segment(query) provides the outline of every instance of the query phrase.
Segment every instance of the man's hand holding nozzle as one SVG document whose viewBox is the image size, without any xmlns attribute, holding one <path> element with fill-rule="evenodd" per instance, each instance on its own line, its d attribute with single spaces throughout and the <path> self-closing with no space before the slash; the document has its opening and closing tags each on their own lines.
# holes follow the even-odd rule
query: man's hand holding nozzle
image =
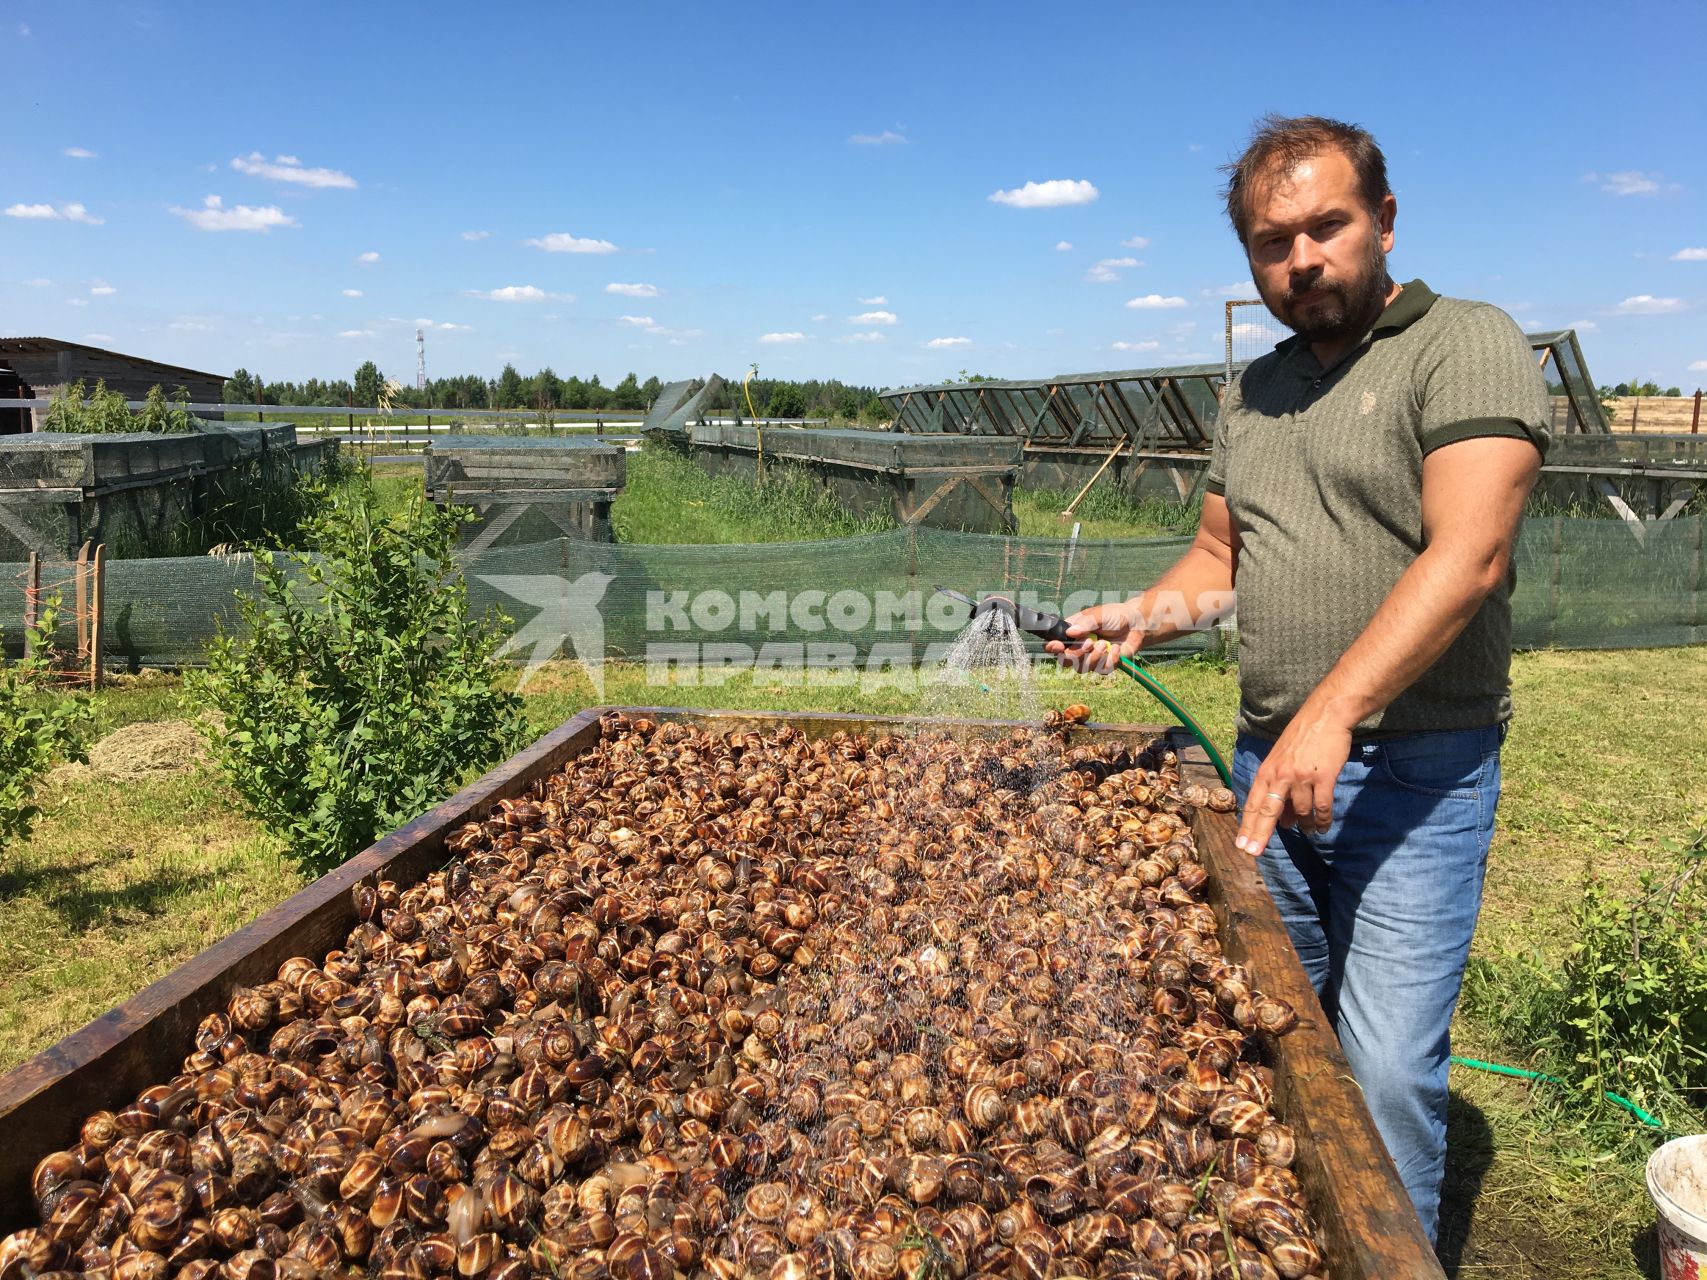
<svg viewBox="0 0 1707 1280">
<path fill-rule="evenodd" d="M 1115 670 L 1121 658 L 1136 654 L 1142 646 L 1144 632 L 1136 602 L 1129 600 L 1115 604 L 1106 604 L 1079 611 L 1066 618 L 1069 638 L 1066 642 L 1054 641 L 1045 645 L 1046 651 L 1056 656 L 1061 665 L 1089 674 L 1107 674 Z"/>
</svg>

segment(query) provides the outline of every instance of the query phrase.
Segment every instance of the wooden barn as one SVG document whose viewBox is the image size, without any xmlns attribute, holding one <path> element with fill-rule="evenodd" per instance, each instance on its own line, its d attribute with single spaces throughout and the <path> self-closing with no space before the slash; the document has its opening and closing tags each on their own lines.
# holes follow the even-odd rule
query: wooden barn
<svg viewBox="0 0 1707 1280">
<path fill-rule="evenodd" d="M 223 400 L 224 374 L 195 370 L 67 341 L 41 337 L 0 337 L 0 399 L 50 398 L 60 387 L 81 379 L 91 390 L 98 378 L 130 400 L 141 400 L 153 385 L 161 385 L 170 393 L 180 386 L 187 387 L 191 402 L 217 403 Z M 45 409 L 0 409 L 0 434 L 12 434 L 40 429 Z M 220 415 L 203 413 L 203 418 Z"/>
</svg>

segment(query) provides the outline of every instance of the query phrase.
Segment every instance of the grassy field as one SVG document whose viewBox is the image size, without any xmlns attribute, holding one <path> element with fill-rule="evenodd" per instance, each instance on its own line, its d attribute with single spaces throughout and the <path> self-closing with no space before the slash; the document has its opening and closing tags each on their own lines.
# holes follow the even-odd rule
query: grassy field
<svg viewBox="0 0 1707 1280">
<path fill-rule="evenodd" d="M 10 852 L 0 878 L 0 1068 L 14 1066 L 297 888 L 302 881 L 205 764 L 189 761 L 183 767 L 123 781 L 81 767 L 58 771 L 44 790 L 45 816 L 31 842 Z M 1523 993 L 1502 987 L 1520 954 L 1557 959 L 1568 945 L 1569 910 L 1583 873 L 1592 870 L 1627 883 L 1662 857 L 1661 840 L 1682 835 L 1707 809 L 1707 781 L 1696 767 L 1700 724 L 1707 720 L 1707 650 L 1521 654 L 1513 667 L 1518 713 L 1505 754 L 1505 795 L 1488 875 L 1487 900 L 1475 946 L 1479 990 L 1460 1013 L 1458 1051 L 1503 1062 L 1522 1062 L 1530 1047 L 1508 1041 L 1498 1009 Z M 1654 1140 L 1616 1111 L 1589 1113 L 1519 1082 L 1455 1068 L 1443 1254 L 1464 1277 L 1627 1277 L 1651 1273 L 1648 1209 L 1640 1164 Z M 902 713 L 919 708 L 919 695 L 905 690 L 794 686 L 739 677 L 713 687 L 650 685 L 641 667 L 607 668 L 603 702 Z M 95 702 L 101 733 L 132 732 L 191 714 L 177 680 L 140 676 L 102 692 Z M 1155 722 L 1160 712 L 1133 683 L 1049 673 L 1039 677 L 1044 706 L 1086 700 L 1099 720 Z M 1196 660 L 1162 669 L 1163 680 L 1225 740 L 1237 698 L 1234 671 Z M 578 665 L 548 666 L 525 689 L 530 721 L 540 731 L 601 700 Z"/>
<path fill-rule="evenodd" d="M 693 461 L 669 448 L 650 445 L 628 455 L 627 485 L 612 505 L 611 518 L 617 541 L 633 543 L 711 545 L 806 541 L 893 528 L 887 515 L 853 516 L 829 490 L 802 469 L 792 466 L 769 466 L 763 485 L 733 476 L 712 476 Z"/>
</svg>

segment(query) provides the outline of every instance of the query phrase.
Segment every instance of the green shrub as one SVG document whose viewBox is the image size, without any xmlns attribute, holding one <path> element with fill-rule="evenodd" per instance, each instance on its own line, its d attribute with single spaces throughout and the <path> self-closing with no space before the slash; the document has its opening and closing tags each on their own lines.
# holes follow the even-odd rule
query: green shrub
<svg viewBox="0 0 1707 1280">
<path fill-rule="evenodd" d="M 1560 1039 L 1584 1087 L 1594 1093 L 1606 1090 L 1622 1093 L 1655 1109 L 1679 1094 L 1700 1097 L 1707 1086 L 1707 829 L 1686 845 L 1669 841 L 1679 863 L 1671 875 L 1643 874 L 1636 895 L 1623 899 L 1592 878 L 1573 914 L 1578 938 L 1568 953 L 1560 980 Z"/>
<path fill-rule="evenodd" d="M 1707 828 L 1687 841 L 1666 840 L 1677 860 L 1667 874 L 1644 872 L 1633 895 L 1618 894 L 1597 875 L 1588 875 L 1572 912 L 1572 940 L 1561 965 L 1551 965 L 1538 956 L 1510 956 L 1473 961 L 1466 975 L 1463 1004 L 1467 1017 L 1499 1029 L 1500 1039 L 1535 1067 L 1563 1080 L 1598 1107 L 1605 1091 L 1624 1096 L 1673 1126 L 1700 1126 L 1702 1098 L 1707 1097 Z"/>
<path fill-rule="evenodd" d="M 0 851 L 29 837 L 40 809 L 34 804 L 35 786 L 51 766 L 66 760 L 85 761 L 84 746 L 93 721 L 90 708 L 82 698 L 57 695 L 44 687 L 47 668 L 45 653 L 55 626 L 59 600 L 50 596 L 31 635 L 32 657 L 15 663 L 0 662 Z"/>
<path fill-rule="evenodd" d="M 207 670 L 193 682 L 199 702 L 224 722 L 208 729 L 211 745 L 233 787 L 304 868 L 318 873 L 332 868 L 385 832 L 424 811 L 471 774 L 515 751 L 522 737 L 521 698 L 497 689 L 500 668 L 493 656 L 501 638 L 493 620 L 470 618 L 466 586 L 450 554 L 466 511 L 444 512 L 417 500 L 402 517 L 388 521 L 377 515 L 371 480 L 361 471 L 304 524 L 306 552 L 256 552 L 260 595 L 240 605 L 245 635 L 220 634 L 210 647 Z"/>
<path fill-rule="evenodd" d="M 170 399 L 159 385 L 151 386 L 146 395 L 144 409 L 133 414 L 121 392 L 107 390 L 104 380 L 97 380 L 94 391 L 86 394 L 85 385 L 81 380 L 61 387 L 51 399 L 45 415 L 44 431 L 92 434 L 149 432 L 158 434 L 192 432 L 200 429 L 200 421 L 188 412 L 188 388 L 178 387 Z"/>
</svg>

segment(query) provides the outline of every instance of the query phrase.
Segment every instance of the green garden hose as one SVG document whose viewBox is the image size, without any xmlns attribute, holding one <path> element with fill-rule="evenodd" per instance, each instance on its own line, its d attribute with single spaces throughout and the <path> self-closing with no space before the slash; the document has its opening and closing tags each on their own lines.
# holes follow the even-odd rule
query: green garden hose
<svg viewBox="0 0 1707 1280">
<path fill-rule="evenodd" d="M 1232 781 L 1229 769 L 1207 734 L 1175 696 L 1159 681 L 1128 655 L 1119 659 L 1119 668 L 1137 682 L 1173 714 L 1202 747 L 1225 786 L 1232 788 Z"/>
<path fill-rule="evenodd" d="M 1484 1061 L 1452 1055 L 1449 1062 L 1457 1065 L 1494 1074 L 1518 1078 L 1539 1080 L 1562 1085 L 1566 1082 L 1555 1076 L 1532 1070 L 1490 1063 Z M 1610 1091 L 1604 1091 L 1604 1097 L 1628 1112 L 1645 1125 L 1662 1131 L 1666 1128 L 1658 1119 L 1625 1097 Z"/>
</svg>

